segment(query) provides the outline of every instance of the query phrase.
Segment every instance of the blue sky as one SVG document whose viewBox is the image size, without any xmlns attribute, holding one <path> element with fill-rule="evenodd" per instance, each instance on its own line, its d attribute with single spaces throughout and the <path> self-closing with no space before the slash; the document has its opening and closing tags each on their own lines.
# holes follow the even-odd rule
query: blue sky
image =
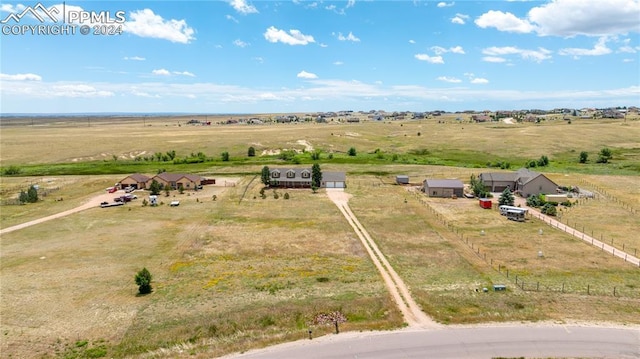
<svg viewBox="0 0 640 359">
<path fill-rule="evenodd" d="M 542 109 L 623 106 L 640 106 L 640 0 L 470 1 L 229 1 L 75 1 L 61 2 L 1 2 L 1 11 L 0 113 L 173 112 L 204 113 L 249 113 L 381 110 L 393 111 Z M 24 25 L 39 25 L 52 32 L 54 27 L 75 26 L 75 34 L 35 34 Z M 81 25 L 121 32 L 113 35 L 80 34 Z M 82 21 L 68 19 L 90 13 L 103 16 Z M 36 7 L 43 4 L 47 14 Z"/>
</svg>

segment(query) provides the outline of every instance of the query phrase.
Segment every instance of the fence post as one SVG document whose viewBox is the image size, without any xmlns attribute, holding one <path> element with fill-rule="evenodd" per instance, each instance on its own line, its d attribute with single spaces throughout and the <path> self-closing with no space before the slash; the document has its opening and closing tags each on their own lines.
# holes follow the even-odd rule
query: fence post
<svg viewBox="0 0 640 359">
<path fill-rule="evenodd" d="M 616 295 L 616 288 L 614 285 L 614 287 L 613 294 L 615 298 Z"/>
<path fill-rule="evenodd" d="M 588 283 L 587 290 L 587 294 L 590 295 L 590 286 Z"/>
<path fill-rule="evenodd" d="M 539 291 L 539 280 L 536 285 L 536 291 Z"/>
<path fill-rule="evenodd" d="M 518 281 L 518 277 L 516 274 L 515 278 L 515 282 L 517 285 Z"/>
<path fill-rule="evenodd" d="M 506 276 L 508 279 L 509 275 L 509 270 L 506 270 Z"/>
<path fill-rule="evenodd" d="M 564 289 L 565 285 L 563 282 L 562 287 L 562 293 L 564 293 Z"/>
</svg>

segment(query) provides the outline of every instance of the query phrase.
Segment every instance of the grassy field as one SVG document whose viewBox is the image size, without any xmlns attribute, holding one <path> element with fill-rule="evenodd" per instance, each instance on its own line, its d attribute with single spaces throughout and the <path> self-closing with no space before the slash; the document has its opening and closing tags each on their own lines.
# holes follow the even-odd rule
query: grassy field
<svg viewBox="0 0 640 359">
<path fill-rule="evenodd" d="M 640 325 L 640 270 L 533 219 L 521 224 L 509 221 L 494 211 L 481 209 L 475 200 L 427 199 L 393 183 L 396 174 L 408 174 L 413 184 L 430 177 L 469 179 L 470 175 L 486 171 L 485 162 L 510 161 L 514 164 L 548 154 L 552 165 L 542 171 L 562 185 L 577 185 L 598 193 L 597 199 L 583 201 L 562 213 L 563 222 L 577 223 L 613 239 L 616 247 L 640 247 L 634 228 L 639 228 L 640 181 L 638 176 L 640 121 L 554 122 L 539 124 L 460 124 L 449 118 L 445 124 L 431 121 L 387 123 L 188 127 L 169 120 L 149 119 L 144 127 L 133 119 L 122 123 L 94 122 L 90 128 L 63 121 L 34 126 L 26 124 L 2 127 L 2 166 L 16 165 L 25 170 L 22 176 L 0 176 L 0 228 L 7 227 L 75 207 L 124 177 L 119 172 L 104 174 L 103 163 L 150 174 L 162 167 L 210 175 L 219 183 L 196 193 L 173 193 L 158 207 L 143 207 L 139 201 L 117 208 L 97 208 L 3 235 L 0 244 L 0 317 L 2 321 L 0 348 L 3 357 L 176 357 L 205 358 L 306 337 L 311 318 L 320 311 L 341 310 L 349 318 L 342 330 L 383 330 L 403 327 L 402 320 L 376 270 L 349 224 L 322 191 L 314 195 L 310 190 L 267 190 L 265 200 L 260 195 L 259 171 L 263 165 L 286 166 L 294 164 L 270 156 L 246 158 L 247 147 L 255 145 L 257 152 L 305 147 L 302 140 L 323 151 L 322 169 L 346 171 L 352 208 L 427 313 L 442 323 L 479 323 L 499 321 L 590 320 Z M 212 157 L 229 150 L 232 162 L 214 161 L 185 166 L 134 160 L 130 158 L 172 150 L 183 156 L 201 151 Z M 51 191 L 41 202 L 22 206 L 7 203 L 31 183 Z M 595 155 L 603 145 L 615 150 L 611 164 L 577 164 L 577 153 L 585 149 Z M 144 266 L 154 275 L 152 295 L 139 296 L 132 277 Z M 73 170 L 94 168 L 97 173 L 87 176 L 50 174 L 27 177 L 29 168 L 60 170 L 61 166 Z M 483 293 L 481 288 L 507 284 L 507 291 Z M 313 327 L 314 335 L 330 334 L 332 327 Z M 355 160 L 344 153 L 351 145 L 359 150 Z M 432 162 L 465 164 L 459 167 L 427 165 Z M 180 207 L 168 207 L 168 201 L 180 199 Z"/>
</svg>

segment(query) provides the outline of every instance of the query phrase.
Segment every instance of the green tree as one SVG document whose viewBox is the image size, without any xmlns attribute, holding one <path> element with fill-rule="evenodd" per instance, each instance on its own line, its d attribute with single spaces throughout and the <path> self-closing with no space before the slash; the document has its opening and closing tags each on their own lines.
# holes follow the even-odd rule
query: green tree
<svg viewBox="0 0 640 359">
<path fill-rule="evenodd" d="M 315 161 L 316 161 L 320 159 L 320 151 L 316 150 L 311 153 L 311 159 Z"/>
<path fill-rule="evenodd" d="M 579 163 L 586 163 L 588 159 L 588 153 L 585 151 L 581 151 L 579 155 Z"/>
<path fill-rule="evenodd" d="M 151 273 L 145 268 L 144 268 L 135 274 L 135 282 L 138 286 L 139 294 L 146 294 L 151 293 L 152 289 L 151 285 L 152 277 Z"/>
<path fill-rule="evenodd" d="M 539 160 L 538 158 L 537 165 L 539 167 L 544 167 L 548 165 L 549 164 L 549 160 L 547 156 L 546 155 L 542 155 L 540 158 Z"/>
<path fill-rule="evenodd" d="M 12 165 L 7 167 L 3 170 L 3 173 L 6 175 L 16 175 L 20 173 L 21 171 L 21 169 L 17 166 Z"/>
<path fill-rule="evenodd" d="M 498 201 L 500 205 L 504 205 L 513 206 L 515 201 L 515 199 L 510 189 L 507 187 L 502 193 Z"/>
<path fill-rule="evenodd" d="M 270 183 L 270 171 L 268 166 L 264 166 L 262 169 L 261 174 L 261 182 L 266 186 L 268 186 Z"/>
<path fill-rule="evenodd" d="M 316 187 L 319 188 L 321 184 L 322 178 L 322 172 L 319 164 L 315 163 L 312 167 L 312 187 Z"/>
<path fill-rule="evenodd" d="M 32 203 L 36 203 L 38 200 L 38 196 L 37 189 L 34 187 L 36 186 L 31 185 L 28 190 L 27 193 L 27 202 Z"/>
<path fill-rule="evenodd" d="M 255 152 L 255 148 L 252 146 L 248 148 L 248 157 L 254 157 L 256 155 Z"/>
<path fill-rule="evenodd" d="M 612 153 L 610 149 L 606 147 L 604 149 L 603 147 L 599 153 L 599 157 L 597 161 L 599 163 L 608 163 L 609 161 L 612 157 Z"/>
<path fill-rule="evenodd" d="M 230 157 L 228 152 L 226 151 L 225 151 L 221 153 L 221 157 L 222 161 L 226 162 L 227 160 L 228 162 Z"/>
<path fill-rule="evenodd" d="M 151 195 L 159 195 L 162 190 L 162 184 L 161 184 L 155 180 L 153 180 L 149 187 L 149 189 L 151 193 Z"/>
<path fill-rule="evenodd" d="M 350 149 L 349 147 L 348 154 L 350 156 L 356 156 L 357 153 L 355 147 L 351 147 Z"/>
<path fill-rule="evenodd" d="M 179 184 L 178 189 L 179 193 L 182 194 L 184 193 L 184 188 L 182 184 Z"/>
<path fill-rule="evenodd" d="M 481 180 L 477 179 L 476 176 L 472 174 L 470 178 L 470 186 L 472 191 L 476 197 L 481 198 L 485 198 L 489 197 L 489 193 L 486 189 L 484 185 Z"/>
<path fill-rule="evenodd" d="M 23 190 L 22 189 L 19 195 L 19 202 L 22 204 L 24 204 L 28 202 L 28 197 L 27 192 L 26 192 Z"/>
<path fill-rule="evenodd" d="M 557 215 L 557 211 L 556 206 L 555 206 L 551 203 L 547 203 L 542 207 L 541 212 L 542 213 L 551 216 L 555 216 Z"/>
</svg>

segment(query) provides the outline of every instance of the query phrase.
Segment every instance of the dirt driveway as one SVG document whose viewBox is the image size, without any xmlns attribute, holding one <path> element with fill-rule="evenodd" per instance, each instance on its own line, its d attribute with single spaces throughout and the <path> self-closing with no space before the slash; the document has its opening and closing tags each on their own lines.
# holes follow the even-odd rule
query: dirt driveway
<svg viewBox="0 0 640 359">
<path fill-rule="evenodd" d="M 113 198 L 121 195 L 124 195 L 124 191 L 121 190 L 114 193 L 103 193 L 96 196 L 92 198 L 85 203 L 79 206 L 66 211 L 60 212 L 52 215 L 27 222 L 0 230 L 0 235 L 4 234 L 38 224 L 51 220 L 59 218 L 85 210 L 91 208 L 97 207 L 103 202 L 111 202 Z"/>
<path fill-rule="evenodd" d="M 386 286 L 404 317 L 409 327 L 417 328 L 432 329 L 438 328 L 440 326 L 424 313 L 412 297 L 407 286 L 395 271 L 364 227 L 359 221 L 348 205 L 348 201 L 351 195 L 345 193 L 343 189 L 327 189 L 326 191 L 328 196 L 336 205 L 357 234 L 372 260 L 382 276 Z"/>
</svg>

